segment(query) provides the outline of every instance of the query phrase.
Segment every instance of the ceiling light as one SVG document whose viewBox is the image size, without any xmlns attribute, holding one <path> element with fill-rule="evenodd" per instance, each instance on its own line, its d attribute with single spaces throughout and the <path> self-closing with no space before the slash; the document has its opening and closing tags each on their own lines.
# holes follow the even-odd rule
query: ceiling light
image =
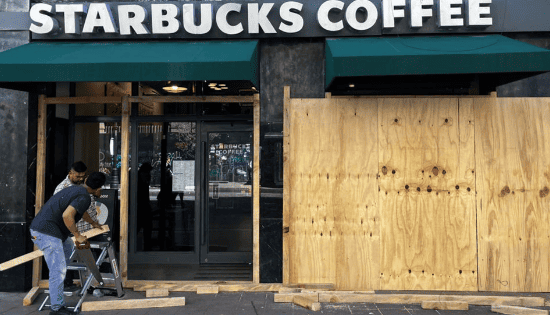
<svg viewBox="0 0 550 315">
<path fill-rule="evenodd" d="M 222 87 L 221 88 L 221 89 L 226 90 L 229 88 L 224 86 Z"/>
<path fill-rule="evenodd" d="M 350 89 L 351 88 L 354 88 L 356 86 L 353 84 L 349 84 Z"/>
<path fill-rule="evenodd" d="M 180 93 L 187 90 L 187 88 L 185 87 L 180 87 L 176 85 L 171 85 L 163 87 L 163 90 L 170 93 Z"/>
<path fill-rule="evenodd" d="M 221 88 L 215 87 L 214 90 L 218 91 L 223 89 Z"/>
<path fill-rule="evenodd" d="M 211 83 L 207 86 L 211 87 L 215 87 L 217 84 L 215 83 Z"/>
<path fill-rule="evenodd" d="M 225 84 L 219 84 L 220 87 L 225 87 L 227 85 Z"/>
</svg>

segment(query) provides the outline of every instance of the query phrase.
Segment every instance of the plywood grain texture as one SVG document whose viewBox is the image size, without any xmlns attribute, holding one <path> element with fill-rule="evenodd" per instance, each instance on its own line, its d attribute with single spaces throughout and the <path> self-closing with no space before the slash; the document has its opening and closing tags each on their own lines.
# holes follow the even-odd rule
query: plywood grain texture
<svg viewBox="0 0 550 315">
<path fill-rule="evenodd" d="M 380 273 L 381 289 L 388 290 L 477 290 L 475 223 L 475 178 L 472 173 L 474 169 L 474 135 L 471 104 L 459 104 L 458 98 L 410 98 L 406 99 L 386 98 L 379 100 L 378 112 L 379 120 L 379 198 L 381 222 L 381 242 Z"/>
<path fill-rule="evenodd" d="M 549 212 L 548 194 L 550 175 L 550 103 L 548 98 L 493 98 L 486 100 L 475 100 L 476 132 L 476 162 L 478 170 L 477 179 L 478 196 L 477 200 L 479 241 L 479 289 L 483 291 L 514 291 L 547 292 L 549 288 L 548 278 L 549 258 L 548 252 L 549 242 L 548 210 Z"/>
<path fill-rule="evenodd" d="M 331 99 L 291 99 L 288 111 L 289 120 L 288 131 L 290 152 L 288 170 L 290 196 L 288 217 L 289 230 L 287 238 L 289 245 L 289 283 L 334 283 L 337 290 L 352 289 L 373 290 L 379 287 L 379 265 L 378 261 L 379 241 L 376 176 L 378 163 L 377 124 L 377 100 Z"/>
</svg>

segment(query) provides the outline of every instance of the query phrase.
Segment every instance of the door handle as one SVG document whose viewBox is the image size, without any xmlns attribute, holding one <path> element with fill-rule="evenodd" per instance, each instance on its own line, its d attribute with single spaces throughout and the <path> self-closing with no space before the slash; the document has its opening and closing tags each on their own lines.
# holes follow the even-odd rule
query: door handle
<svg viewBox="0 0 550 315">
<path fill-rule="evenodd" d="M 206 146 L 206 142 L 202 140 L 201 144 L 201 148 L 203 157 L 204 165 L 201 169 L 201 183 L 202 187 L 203 195 L 201 199 L 201 241 L 201 245 L 205 245 L 206 241 L 206 230 L 207 226 L 206 221 L 206 216 L 205 214 L 207 210 L 209 193 L 208 188 L 208 179 L 206 175 L 207 173 L 206 169 L 207 169 L 209 163 L 207 155 Z"/>
</svg>

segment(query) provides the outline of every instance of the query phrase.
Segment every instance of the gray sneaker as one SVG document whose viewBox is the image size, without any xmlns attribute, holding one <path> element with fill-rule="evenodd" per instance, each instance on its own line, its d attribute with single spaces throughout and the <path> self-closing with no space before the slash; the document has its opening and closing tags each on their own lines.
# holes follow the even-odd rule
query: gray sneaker
<svg viewBox="0 0 550 315">
<path fill-rule="evenodd" d="M 71 311 L 64 306 L 57 310 L 58 311 L 51 310 L 49 314 L 50 315 L 74 315 L 75 313 Z"/>
</svg>

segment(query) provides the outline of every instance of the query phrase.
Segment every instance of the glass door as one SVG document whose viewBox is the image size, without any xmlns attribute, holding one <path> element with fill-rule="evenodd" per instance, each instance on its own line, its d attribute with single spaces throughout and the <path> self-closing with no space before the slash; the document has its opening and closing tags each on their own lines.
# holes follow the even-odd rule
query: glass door
<svg viewBox="0 0 550 315">
<path fill-rule="evenodd" d="M 200 247 L 200 263 L 252 263 L 252 194 L 253 128 L 251 124 L 227 123 L 215 123 L 204 123 L 201 134 L 201 147 L 203 154 L 201 172 L 201 183 L 202 187 L 201 191 L 208 192 L 202 196 L 201 201 Z"/>
</svg>

